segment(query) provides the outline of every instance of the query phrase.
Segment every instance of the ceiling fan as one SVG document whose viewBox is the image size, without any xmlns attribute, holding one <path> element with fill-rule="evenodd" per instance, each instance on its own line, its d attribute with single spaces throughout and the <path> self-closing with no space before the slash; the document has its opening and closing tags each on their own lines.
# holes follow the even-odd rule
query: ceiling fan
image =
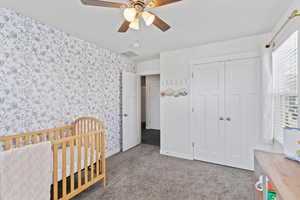
<svg viewBox="0 0 300 200">
<path fill-rule="evenodd" d="M 93 6 L 97 6 L 113 8 L 123 8 L 124 10 L 123 15 L 124 13 L 125 20 L 119 29 L 118 32 L 122 32 L 122 33 L 126 32 L 130 28 L 137 30 L 139 30 L 139 22 L 142 17 L 144 21 L 147 26 L 149 26 L 153 24 L 157 27 L 162 31 L 164 32 L 170 29 L 171 27 L 165 22 L 163 20 L 153 13 L 149 11 L 146 10 L 149 8 L 155 8 L 169 4 L 178 2 L 183 0 L 129 0 L 128 4 L 122 3 L 111 2 L 98 0 L 81 0 L 82 3 L 86 5 Z"/>
</svg>

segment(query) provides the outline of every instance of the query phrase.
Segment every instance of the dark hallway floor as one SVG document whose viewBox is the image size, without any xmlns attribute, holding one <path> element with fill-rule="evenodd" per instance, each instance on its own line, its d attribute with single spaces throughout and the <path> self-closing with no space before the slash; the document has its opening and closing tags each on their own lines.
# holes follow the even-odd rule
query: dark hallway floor
<svg viewBox="0 0 300 200">
<path fill-rule="evenodd" d="M 160 146 L 160 130 L 147 129 L 143 129 L 142 132 L 142 142 L 143 144 L 147 144 L 151 145 Z"/>
</svg>

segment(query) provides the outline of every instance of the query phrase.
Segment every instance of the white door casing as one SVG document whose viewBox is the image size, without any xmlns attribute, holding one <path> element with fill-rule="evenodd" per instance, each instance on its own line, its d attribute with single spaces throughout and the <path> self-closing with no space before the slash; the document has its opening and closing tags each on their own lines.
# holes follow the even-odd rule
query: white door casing
<svg viewBox="0 0 300 200">
<path fill-rule="evenodd" d="M 122 133 L 123 131 L 122 138 L 122 150 L 125 151 L 131 148 L 136 146 L 141 143 L 140 125 L 139 121 L 140 115 L 138 112 L 138 107 L 140 104 L 140 99 L 138 94 L 140 93 L 139 89 L 138 84 L 140 84 L 140 77 L 133 73 L 126 72 L 122 72 L 122 89 L 123 87 L 122 94 Z"/>
</svg>

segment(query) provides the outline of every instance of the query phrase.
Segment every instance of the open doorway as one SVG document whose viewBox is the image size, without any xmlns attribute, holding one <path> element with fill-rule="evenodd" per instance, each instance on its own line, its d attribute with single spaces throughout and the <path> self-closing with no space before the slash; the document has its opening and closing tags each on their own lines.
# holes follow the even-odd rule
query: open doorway
<svg viewBox="0 0 300 200">
<path fill-rule="evenodd" d="M 147 144 L 153 145 L 160 146 L 160 75 L 151 75 L 147 76 L 142 76 L 141 79 L 141 118 L 142 138 L 142 143 Z"/>
</svg>

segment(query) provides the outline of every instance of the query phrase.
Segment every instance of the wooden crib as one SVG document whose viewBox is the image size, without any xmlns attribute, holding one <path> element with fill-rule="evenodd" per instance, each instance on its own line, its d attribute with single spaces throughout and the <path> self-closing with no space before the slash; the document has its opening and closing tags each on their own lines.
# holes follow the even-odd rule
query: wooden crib
<svg viewBox="0 0 300 200">
<path fill-rule="evenodd" d="M 53 200 L 68 200 L 102 179 L 103 187 L 106 185 L 106 176 L 105 129 L 103 123 L 97 119 L 85 117 L 83 118 L 77 119 L 73 125 L 27 133 L 10 136 L 0 137 L 0 142 L 2 143 L 4 151 L 28 145 L 47 141 L 51 141 L 53 154 L 53 174 L 52 197 Z"/>
</svg>

